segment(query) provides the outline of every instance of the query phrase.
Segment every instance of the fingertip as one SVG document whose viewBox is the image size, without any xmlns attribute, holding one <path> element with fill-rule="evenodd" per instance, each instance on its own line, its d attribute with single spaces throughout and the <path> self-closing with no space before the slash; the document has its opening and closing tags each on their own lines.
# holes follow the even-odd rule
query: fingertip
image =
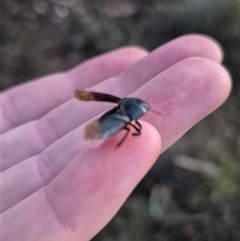
<svg viewBox="0 0 240 241">
<path fill-rule="evenodd" d="M 121 131 L 115 136 L 106 140 L 100 148 L 102 152 L 106 150 L 108 151 L 115 150 L 115 158 L 119 159 L 126 158 L 127 163 L 129 158 L 133 160 L 138 160 L 138 165 L 141 165 L 141 162 L 143 162 L 143 169 L 149 168 L 154 162 L 159 155 L 161 150 L 161 138 L 159 133 L 155 127 L 148 123 L 144 121 L 139 121 L 142 126 L 141 135 L 137 136 L 133 136 L 132 133 L 135 131 L 130 128 L 130 132 L 125 140 L 120 147 L 116 148 L 117 144 L 121 141 L 125 133 Z M 145 166 L 146 163 L 148 167 Z"/>
<path fill-rule="evenodd" d="M 229 72 L 223 65 L 219 64 L 214 61 L 208 59 L 202 58 L 192 58 L 188 60 L 192 62 L 197 61 L 193 64 L 196 66 L 201 66 L 201 68 L 198 67 L 199 71 L 203 71 L 201 76 L 203 84 L 205 82 L 208 88 L 207 90 L 206 88 L 206 93 L 208 92 L 213 95 L 212 101 L 214 98 L 217 102 L 217 106 L 219 106 L 226 100 L 229 95 L 231 91 L 232 82 L 230 73 Z M 197 73 L 197 69 L 196 67 L 195 72 L 196 73 Z"/>
<path fill-rule="evenodd" d="M 202 34 L 189 34 L 180 37 L 175 41 L 180 40 L 181 43 L 182 41 L 184 45 L 188 46 L 189 51 L 195 52 L 195 55 L 201 57 L 201 56 L 212 60 L 218 63 L 220 63 L 223 61 L 224 53 L 222 48 L 219 42 L 213 38 L 209 36 Z"/>
<path fill-rule="evenodd" d="M 220 71 L 222 72 L 222 76 L 221 81 L 222 89 L 224 90 L 223 97 L 225 99 L 230 95 L 232 88 L 232 77 L 228 69 L 223 65 L 219 65 L 221 69 Z"/>
<path fill-rule="evenodd" d="M 183 60 L 178 66 L 181 72 L 184 72 L 185 77 L 187 75 L 190 82 L 189 87 L 195 87 L 199 86 L 198 89 L 199 91 L 202 90 L 202 96 L 201 100 L 203 101 L 207 100 L 208 105 L 213 108 L 208 109 L 212 111 L 217 108 L 226 100 L 229 95 L 231 91 L 231 84 L 232 86 L 231 76 L 227 69 L 223 65 L 219 64 L 212 60 L 201 57 L 194 57 Z"/>
<path fill-rule="evenodd" d="M 149 51 L 143 47 L 135 45 L 131 45 L 133 46 L 126 46 L 119 48 L 113 51 L 123 51 L 127 53 L 125 54 L 133 55 L 141 57 L 144 57 L 149 54 Z"/>
</svg>

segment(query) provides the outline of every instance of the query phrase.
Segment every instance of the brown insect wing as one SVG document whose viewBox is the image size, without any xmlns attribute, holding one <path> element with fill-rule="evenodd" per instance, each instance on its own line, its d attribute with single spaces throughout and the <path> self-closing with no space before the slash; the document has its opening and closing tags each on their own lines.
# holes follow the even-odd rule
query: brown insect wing
<svg viewBox="0 0 240 241">
<path fill-rule="evenodd" d="M 100 127 L 99 121 L 97 120 L 87 124 L 84 129 L 84 139 L 86 140 L 90 140 L 99 139 L 100 137 L 101 132 Z"/>
<path fill-rule="evenodd" d="M 82 90 L 75 90 L 74 93 L 75 98 L 82 101 L 90 101 L 94 99 L 92 94 L 93 93 Z"/>
</svg>

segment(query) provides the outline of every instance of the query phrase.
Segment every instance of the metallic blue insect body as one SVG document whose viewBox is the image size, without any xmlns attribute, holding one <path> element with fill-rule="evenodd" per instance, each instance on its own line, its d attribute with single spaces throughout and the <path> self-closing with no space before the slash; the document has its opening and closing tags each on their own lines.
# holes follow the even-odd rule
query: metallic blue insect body
<svg viewBox="0 0 240 241">
<path fill-rule="evenodd" d="M 81 101 L 103 101 L 112 102 L 118 105 L 104 114 L 98 119 L 86 125 L 84 131 L 84 137 L 86 140 L 101 139 L 106 139 L 116 134 L 121 130 L 126 130 L 126 133 L 122 139 L 117 145 L 118 147 L 123 143 L 130 131 L 129 126 L 131 126 L 136 130 L 132 135 L 136 136 L 141 134 L 142 125 L 137 120 L 142 116 L 149 110 L 149 106 L 147 102 L 141 100 L 136 98 L 125 98 L 121 99 L 115 96 L 110 95 L 101 93 L 93 92 L 89 92 L 82 90 L 77 90 L 73 93 L 75 94 L 75 98 Z"/>
</svg>

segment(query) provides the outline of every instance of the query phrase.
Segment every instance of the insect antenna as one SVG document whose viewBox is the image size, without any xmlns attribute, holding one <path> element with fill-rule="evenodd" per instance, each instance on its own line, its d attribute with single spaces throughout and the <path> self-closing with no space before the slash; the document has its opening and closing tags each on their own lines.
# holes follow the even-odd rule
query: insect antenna
<svg viewBox="0 0 240 241">
<path fill-rule="evenodd" d="M 149 111 L 160 116 L 163 116 L 163 114 L 157 111 L 150 108 L 148 111 Z M 146 102 L 147 102 L 150 96 L 150 94 L 149 94 L 146 100 Z"/>
<path fill-rule="evenodd" d="M 163 114 L 157 111 L 150 109 L 149 111 L 160 116 L 163 116 Z"/>
</svg>

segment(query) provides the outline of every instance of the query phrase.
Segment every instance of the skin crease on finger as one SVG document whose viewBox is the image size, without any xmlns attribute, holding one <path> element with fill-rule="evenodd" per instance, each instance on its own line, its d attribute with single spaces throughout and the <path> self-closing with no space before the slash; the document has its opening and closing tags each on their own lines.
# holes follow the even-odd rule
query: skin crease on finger
<svg viewBox="0 0 240 241">
<path fill-rule="evenodd" d="M 5 225 L 3 236 L 8 241 L 22 240 L 26 241 L 35 240 L 36 236 L 40 240 L 53 240 L 55 234 L 58 241 L 65 240 L 90 240 L 114 215 L 140 180 L 146 173 L 153 164 L 160 152 L 161 143 L 159 135 L 155 128 L 148 123 L 140 122 L 143 126 L 142 136 L 139 138 L 129 136 L 125 143 L 125 148 L 120 148 L 116 150 L 116 145 L 122 137 L 122 132 L 115 136 L 96 149 L 86 148 L 81 155 L 77 155 L 65 169 L 48 185 L 3 214 Z M 13 233 L 10 227 L 15 227 Z M 136 148 L 140 151 L 133 152 Z M 104 157 L 101 161 L 98 157 Z"/>
<path fill-rule="evenodd" d="M 5 140 L 5 149 L 3 159 L 2 171 L 26 159 L 39 153 L 48 146 L 64 135 L 108 108 L 111 108 L 111 105 L 104 103 L 88 103 L 89 108 L 86 109 L 86 103 L 76 102 L 76 100 L 72 99 L 35 122 L 31 122 L 14 129 L 3 136 Z M 185 58 L 193 56 L 203 56 L 211 59 L 217 62 L 221 61 L 221 52 L 215 43 L 205 37 L 199 36 L 184 36 L 173 41 L 157 49 L 147 56 L 131 66 L 120 74 L 118 77 L 114 77 L 92 87 L 96 90 L 104 92 L 111 92 L 118 96 L 124 97 L 130 94 L 150 79 L 157 75 L 162 71 L 178 61 Z M 75 86 L 81 88 L 80 83 L 77 83 L 76 74 L 78 68 L 69 72 L 69 78 L 72 78 Z M 77 112 L 81 113 L 81 109 L 85 109 L 85 115 L 76 115 Z M 91 111 L 93 108 L 95 108 L 95 112 Z M 12 153 L 13 147 L 16 151 Z M 98 63 L 96 68 L 100 68 Z"/>
<path fill-rule="evenodd" d="M 162 112 L 163 116 L 159 116 L 149 112 L 142 118 L 157 128 L 161 135 L 164 150 L 171 145 L 196 123 L 221 105 L 228 95 L 230 90 L 230 83 L 228 74 L 221 66 L 210 60 L 199 58 L 189 58 L 173 66 L 151 80 L 134 93 L 133 96 L 143 99 L 149 98 L 149 102 L 152 109 Z M 85 142 L 81 142 L 81 134 L 76 129 L 56 142 L 38 156 L 29 159 L 3 173 L 3 176 L 9 185 L 4 185 L 3 189 L 6 199 L 2 201 L 5 209 L 9 208 L 39 189 L 45 184 L 49 183 L 81 150 L 87 147 Z M 93 105 L 89 110 L 94 112 L 95 108 Z M 67 150 L 67 152 L 62 152 L 62 150 Z M 80 129 L 84 128 L 81 125 Z"/>
<path fill-rule="evenodd" d="M 2 130 L 5 132 L 23 123 L 40 118 L 53 109 L 65 102 L 72 96 L 73 88 L 82 88 L 91 87 L 99 83 L 103 80 L 119 74 L 123 69 L 145 56 L 146 52 L 141 49 L 133 49 L 123 48 L 88 61 L 68 72 L 46 77 L 36 81 L 16 87 L 4 93 L 2 97 L 3 101 L 3 123 Z M 189 57 L 203 57 L 208 58 L 220 63 L 222 59 L 222 51 L 216 41 L 206 36 L 198 35 L 187 35 L 178 38 L 164 45 L 152 52 L 153 56 L 151 63 L 154 65 L 151 75 L 146 78 L 148 79 L 152 78 L 159 73 L 177 62 Z M 139 76 L 145 76 L 149 73 L 145 69 L 135 66 L 136 70 L 131 72 L 139 72 Z M 130 89 L 130 82 L 124 87 Z M 143 62 L 143 64 L 150 61 L 146 58 Z M 128 58 L 125 58 L 124 51 L 127 52 Z M 136 89 L 133 85 L 132 92 Z M 122 69 L 117 66 L 124 66 Z M 133 77 L 129 75 L 130 79 Z M 102 71 L 103 67 L 105 71 Z"/>
</svg>

